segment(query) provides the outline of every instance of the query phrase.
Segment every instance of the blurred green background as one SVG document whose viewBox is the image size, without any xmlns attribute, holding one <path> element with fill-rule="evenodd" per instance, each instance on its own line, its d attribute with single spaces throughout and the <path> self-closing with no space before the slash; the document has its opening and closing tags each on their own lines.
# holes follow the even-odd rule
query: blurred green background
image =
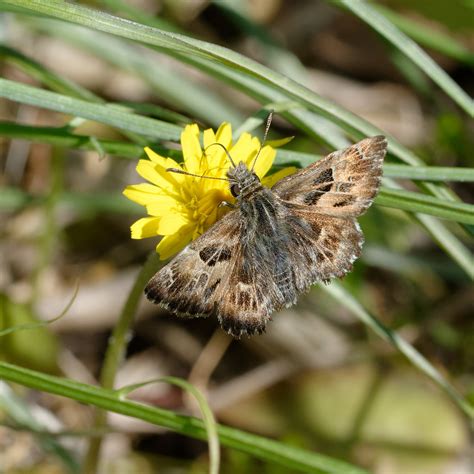
<svg viewBox="0 0 474 474">
<path fill-rule="evenodd" d="M 196 121 L 203 127 L 216 127 L 225 120 L 262 136 L 262 105 L 289 100 L 250 78 L 248 84 L 212 60 L 202 65 L 198 56 L 170 54 L 91 29 L 27 13 L 0 1 L 0 72 L 4 79 L 88 102 L 91 116 L 71 113 L 66 102 L 48 106 L 49 95 L 38 94 L 38 102 L 18 96 L 0 98 L 0 279 L 1 297 L 0 330 L 21 325 L 24 329 L 0 335 L 0 360 L 90 384 L 97 383 L 109 338 L 134 279 L 157 240 L 131 241 L 128 228 L 143 212 L 120 195 L 125 185 L 141 182 L 134 169 L 145 145 L 179 156 L 175 143 L 182 125 Z M 472 472 L 469 421 L 460 408 L 407 358 L 363 324 L 345 303 L 317 286 L 294 307 L 275 315 L 265 335 L 233 342 L 217 326 L 215 319 L 181 320 L 142 300 L 115 386 L 122 386 L 167 375 L 183 377 L 202 390 L 219 422 L 329 456 L 380 474 L 468 474 Z M 75 3 L 224 46 L 269 66 L 375 125 L 420 157 L 426 165 L 461 169 L 474 167 L 474 126 L 468 103 L 463 107 L 437 85 L 397 47 L 338 2 L 311 0 L 194 1 L 188 0 L 106 0 Z M 361 258 L 343 282 L 343 288 L 372 314 L 412 345 L 469 401 L 474 402 L 474 290 L 467 274 L 470 264 L 463 254 L 457 259 L 410 213 L 376 204 L 360 220 L 366 241 Z M 0 473 L 79 472 L 93 423 L 93 409 L 70 400 L 0 381 Z M 373 3 L 374 9 L 422 46 L 443 70 L 472 98 L 474 87 L 474 1 L 389 0 Z M 94 434 L 102 438 L 101 473 L 199 473 L 208 471 L 207 443 L 138 420 L 111 414 L 107 431 Z M 280 105 L 272 125 L 271 138 L 296 136 L 285 149 L 320 156 L 356 138 L 336 121 L 288 104 Z M 155 384 L 138 389 L 130 398 L 179 412 L 200 415 L 193 400 L 173 385 Z M 294 471 L 228 448 L 222 450 L 221 473 L 281 473 Z M 465 203 L 474 203 L 473 183 L 437 183 L 438 196 L 456 196 Z M 119 127 L 99 117 L 92 104 L 114 103 L 114 110 L 132 119 Z M 472 250 L 473 224 L 444 221 L 449 233 Z M 79 280 L 79 290 L 66 314 L 53 324 L 31 326 L 59 315 L 71 299 Z M 170 124 L 152 133 L 154 122 L 139 122 L 130 112 Z M 397 180 L 407 191 L 428 191 L 410 179 Z M 282 151 L 278 163 L 298 161 Z M 386 161 L 400 164 L 394 153 Z"/>
</svg>

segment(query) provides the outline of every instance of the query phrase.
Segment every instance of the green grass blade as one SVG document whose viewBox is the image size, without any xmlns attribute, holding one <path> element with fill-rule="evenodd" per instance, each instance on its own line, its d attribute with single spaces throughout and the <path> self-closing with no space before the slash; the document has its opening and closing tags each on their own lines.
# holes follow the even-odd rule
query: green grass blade
<svg viewBox="0 0 474 474">
<path fill-rule="evenodd" d="M 163 381 L 176 385 L 190 393 L 197 401 L 202 414 L 207 433 L 209 447 L 210 467 L 209 474 L 219 474 L 220 460 L 220 446 L 217 428 L 217 424 L 211 409 L 204 395 L 194 386 L 185 380 L 169 376 L 163 378 Z"/>
<path fill-rule="evenodd" d="M 448 167 L 424 166 L 413 166 L 390 164 L 384 164 L 384 177 L 401 178 L 413 180 L 429 181 L 458 182 L 474 182 L 474 168 Z"/>
<path fill-rule="evenodd" d="M 170 105 L 212 125 L 218 125 L 224 121 L 228 121 L 237 125 L 244 117 L 238 110 L 209 89 L 192 81 L 181 71 L 174 69 L 159 56 L 118 38 L 78 26 L 59 21 L 37 18 L 27 20 L 27 24 L 41 31 L 61 38 L 74 46 L 82 49 L 98 57 L 123 70 L 140 77 L 155 93 L 162 100 Z"/>
<path fill-rule="evenodd" d="M 0 122 L 0 136 L 11 138 L 17 138 L 71 148 L 93 150 L 89 136 L 73 134 L 67 127 L 46 127 L 32 126 L 7 122 Z M 384 177 L 424 181 L 459 182 L 474 182 L 474 168 L 423 166 L 414 166 L 391 164 L 384 164 Z M 122 157 L 137 159 L 144 156 L 143 147 L 131 143 L 109 140 L 97 139 L 106 153 Z M 320 159 L 318 155 L 285 149 L 279 149 L 275 161 L 275 166 L 292 166 L 304 167 Z M 162 154 L 172 153 L 172 150 L 163 148 Z M 262 124 L 264 119 L 259 119 L 258 125 Z"/>
<path fill-rule="evenodd" d="M 102 9 L 114 12 L 116 14 L 132 19 L 141 23 L 156 27 L 167 31 L 178 32 L 182 32 L 182 29 L 174 23 L 163 18 L 146 12 L 145 10 L 139 8 L 139 4 L 135 5 L 124 0 L 99 0 L 98 3 L 101 7 L 108 7 Z"/>
<path fill-rule="evenodd" d="M 378 13 L 367 1 L 341 0 L 328 0 L 332 3 L 344 7 L 370 26 L 382 36 L 408 57 L 422 70 L 464 110 L 471 116 L 474 116 L 474 102 L 464 90 L 460 88 L 458 84 L 453 81 L 446 72 L 442 69 L 412 40 L 405 35 L 391 22 L 382 14 Z"/>
<path fill-rule="evenodd" d="M 474 205 L 441 200 L 424 194 L 383 187 L 374 202 L 379 205 L 419 214 L 425 214 L 466 224 L 474 224 Z M 65 192 L 58 196 L 58 204 L 67 206 L 81 212 L 91 212 L 96 213 L 103 212 L 122 213 L 135 215 L 140 213 L 140 207 L 118 195 L 107 193 L 100 193 L 86 194 Z M 5 188 L 0 197 L 0 209 L 11 210 L 19 209 L 34 202 L 39 203 L 45 198 L 35 197 L 12 188 Z"/>
<path fill-rule="evenodd" d="M 3 57 L 8 62 L 18 66 L 21 70 L 42 83 L 49 88 L 59 93 L 80 99 L 97 102 L 103 102 L 103 100 L 88 90 L 71 81 L 60 76 L 46 68 L 39 63 L 16 50 L 5 45 L 0 45 L 0 57 Z"/>
<path fill-rule="evenodd" d="M 415 215 L 417 219 L 428 232 L 434 240 L 442 248 L 453 258 L 472 280 L 474 280 L 474 268 L 473 255 L 459 240 L 453 233 L 448 230 L 444 224 L 434 217 L 428 215 L 416 213 Z"/>
<path fill-rule="evenodd" d="M 220 458 L 220 445 L 217 430 L 217 425 L 211 409 L 205 397 L 200 390 L 186 380 L 170 376 L 167 376 L 156 379 L 127 386 L 121 388 L 116 391 L 122 400 L 132 392 L 142 387 L 159 382 L 166 382 L 177 386 L 191 394 L 196 400 L 199 406 L 203 419 L 206 430 L 209 447 L 210 469 L 210 474 L 219 474 Z"/>
<path fill-rule="evenodd" d="M 390 207 L 412 212 L 427 214 L 454 221 L 467 224 L 474 224 L 474 205 L 452 201 L 448 201 L 423 194 L 399 189 L 392 189 L 382 187 L 375 201 L 378 204 L 386 207 Z"/>
<path fill-rule="evenodd" d="M 5 79 L 0 78 L 0 97 L 19 102 L 60 112 L 87 119 L 94 120 L 116 127 L 125 131 L 129 131 L 149 137 L 164 140 L 178 140 L 182 129 L 176 125 L 124 111 L 124 107 L 105 104 L 98 104 L 66 96 Z"/>
<path fill-rule="evenodd" d="M 472 66 L 474 65 L 474 54 L 470 51 L 461 43 L 444 33 L 440 31 L 401 15 L 383 6 L 374 3 L 373 7 L 404 33 L 419 43 L 454 59 Z"/>
<path fill-rule="evenodd" d="M 449 394 L 449 395 L 469 418 L 474 419 L 474 407 L 469 404 L 429 361 L 424 358 L 419 352 L 396 333 L 387 328 L 382 322 L 372 315 L 337 281 L 333 281 L 330 285 L 319 284 L 320 288 L 329 294 L 339 303 L 346 307 L 366 325 L 382 338 L 391 344 L 407 358 L 413 365 L 419 369 L 444 390 Z"/>
<path fill-rule="evenodd" d="M 413 166 L 398 164 L 384 163 L 383 170 L 384 177 L 406 179 L 415 181 L 452 182 L 474 182 L 474 168 L 450 167 L 426 166 Z M 318 155 L 285 149 L 279 149 L 274 163 L 280 166 L 287 166 L 292 165 L 301 167 L 305 167 L 322 158 Z"/>
<path fill-rule="evenodd" d="M 35 13 L 39 13 L 126 38 L 159 48 L 175 55 L 194 56 L 199 58 L 217 62 L 258 79 L 283 94 L 285 100 L 292 99 L 304 105 L 312 111 L 319 114 L 344 128 L 350 134 L 355 137 L 371 136 L 383 133 L 380 129 L 345 109 L 327 100 L 293 80 L 227 48 L 178 34 L 164 31 L 120 18 L 75 4 L 45 0 L 31 0 L 28 4 L 28 8 Z M 422 164 L 421 160 L 392 137 L 389 137 L 389 150 L 403 161 L 412 164 Z M 3 0 L 6 5 L 20 5 L 24 6 L 22 0 Z"/>
<path fill-rule="evenodd" d="M 7 122 L 0 122 L 0 136 L 9 138 L 13 138 L 27 140 L 75 149 L 93 150 L 94 149 L 89 136 L 83 135 L 77 135 L 71 132 L 68 127 L 46 127 L 32 126 Z M 131 143 L 109 140 L 97 139 L 104 151 L 109 154 L 127 158 L 137 159 L 145 156 L 142 146 Z"/>
<path fill-rule="evenodd" d="M 181 415 L 171 411 L 128 400 L 119 400 L 115 391 L 105 389 L 19 367 L 5 362 L 0 362 L 0 378 L 38 390 L 62 396 L 109 411 L 143 420 L 198 439 L 206 440 L 206 432 L 203 422 L 197 418 Z M 335 459 L 331 457 L 298 448 L 223 425 L 217 425 L 219 438 L 222 445 L 242 451 L 270 463 L 278 464 L 292 471 L 296 471 L 326 474 L 367 474 L 366 470 Z"/>
</svg>

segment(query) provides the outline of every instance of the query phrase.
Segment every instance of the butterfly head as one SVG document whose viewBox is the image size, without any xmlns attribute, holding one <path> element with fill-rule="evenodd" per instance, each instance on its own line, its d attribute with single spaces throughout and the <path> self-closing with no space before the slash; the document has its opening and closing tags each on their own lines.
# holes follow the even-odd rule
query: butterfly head
<svg viewBox="0 0 474 474">
<path fill-rule="evenodd" d="M 239 162 L 235 167 L 228 170 L 227 175 L 229 181 L 230 191 L 233 196 L 239 199 L 244 199 L 258 190 L 262 188 L 262 186 L 259 177 L 252 171 L 248 168 L 244 162 Z"/>
</svg>

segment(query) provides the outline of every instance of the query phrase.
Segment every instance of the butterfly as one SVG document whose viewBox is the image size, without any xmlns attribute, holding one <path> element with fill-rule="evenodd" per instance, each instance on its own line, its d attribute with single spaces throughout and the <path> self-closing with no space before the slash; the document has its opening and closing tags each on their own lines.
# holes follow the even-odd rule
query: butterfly
<svg viewBox="0 0 474 474">
<path fill-rule="evenodd" d="M 331 278 L 343 276 L 352 269 L 353 262 L 359 257 L 364 238 L 356 218 L 365 212 L 372 203 L 380 187 L 383 160 L 387 149 L 387 142 L 384 136 L 375 136 L 361 141 L 345 149 L 334 152 L 301 170 L 280 180 L 270 189 L 263 186 L 255 173 L 242 162 L 230 168 L 227 173 L 231 194 L 236 197 L 236 207 L 184 249 L 169 263 L 154 275 L 145 288 L 145 293 L 148 299 L 177 314 L 187 317 L 217 316 L 222 328 L 235 338 L 263 333 L 273 312 L 296 303 L 299 294 L 305 292 L 316 282 L 328 282 Z"/>
</svg>

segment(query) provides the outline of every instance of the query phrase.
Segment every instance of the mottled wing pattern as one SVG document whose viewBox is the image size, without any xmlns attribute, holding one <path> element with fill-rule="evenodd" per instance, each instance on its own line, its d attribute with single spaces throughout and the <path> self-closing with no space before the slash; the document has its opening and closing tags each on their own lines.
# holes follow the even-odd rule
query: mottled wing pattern
<svg viewBox="0 0 474 474">
<path fill-rule="evenodd" d="M 190 244 L 169 263 L 153 276 L 145 288 L 145 294 L 149 300 L 183 316 L 192 317 L 208 316 L 215 311 L 223 289 L 228 283 L 230 265 L 234 265 L 237 255 L 235 250 L 239 243 L 239 218 L 238 211 L 233 211 L 226 215 L 210 229 Z"/>
<path fill-rule="evenodd" d="M 363 241 L 363 236 L 356 219 L 341 218 L 310 214 L 295 209 L 289 208 L 291 228 L 288 233 L 289 249 L 289 255 L 291 262 L 291 267 L 295 269 L 295 285 L 299 293 L 307 291 L 310 286 L 319 281 L 325 282 L 334 277 L 341 277 L 351 270 L 354 261 L 359 257 Z"/>
<path fill-rule="evenodd" d="M 151 279 L 145 291 L 149 299 L 176 313 L 189 317 L 217 315 L 223 329 L 235 337 L 263 332 L 272 312 L 295 303 L 299 293 L 306 291 L 313 283 L 343 276 L 350 270 L 355 259 L 359 256 L 364 237 L 355 218 L 369 207 L 379 188 L 382 172 L 382 164 L 387 145 L 384 137 L 372 137 L 364 140 L 344 150 L 333 153 L 301 171 L 278 182 L 271 191 L 260 186 L 241 198 L 238 208 L 228 214 L 204 234 L 189 245 Z M 243 171 L 250 178 L 252 173 Z"/>
<path fill-rule="evenodd" d="M 145 289 L 145 293 L 148 299 L 157 304 L 184 317 L 203 317 L 216 314 L 224 330 L 236 337 L 243 335 L 263 332 L 270 313 L 272 296 L 268 286 L 272 275 L 262 269 L 258 269 L 258 263 L 243 250 L 241 243 L 241 217 L 238 210 L 229 213 L 204 234 L 190 244 L 150 280 Z"/>
<path fill-rule="evenodd" d="M 263 188 L 251 198 L 240 203 L 241 226 L 239 240 L 239 246 L 236 252 L 237 259 L 229 270 L 229 281 L 218 307 L 218 317 L 224 329 L 236 337 L 263 332 L 272 313 L 286 304 L 296 302 L 297 294 L 294 287 L 294 272 L 289 255 L 287 228 L 283 215 L 284 207 L 279 205 L 274 195 L 270 190 Z"/>
<path fill-rule="evenodd" d="M 245 248 L 240 245 L 237 250 L 237 257 L 229 271 L 228 283 L 222 292 L 217 307 L 217 317 L 223 329 L 233 336 L 239 338 L 243 335 L 250 335 L 263 333 L 273 311 L 282 305 L 277 303 L 282 301 L 281 293 L 271 271 L 269 271 L 268 266 L 263 264 L 258 255 L 253 255 L 252 249 Z"/>
<path fill-rule="evenodd" d="M 382 136 L 367 138 L 343 150 L 334 152 L 298 172 L 279 181 L 272 189 L 281 199 L 300 205 L 306 209 L 336 217 L 356 217 L 363 213 L 371 204 L 379 188 L 382 175 L 382 166 L 387 146 L 386 138 Z"/>
<path fill-rule="evenodd" d="M 355 218 L 364 212 L 371 204 L 379 189 L 382 173 L 382 167 L 387 145 L 385 137 L 378 136 L 365 139 L 343 150 L 337 151 L 302 170 L 281 180 L 272 189 L 282 202 L 291 217 L 287 219 L 291 226 L 290 237 L 291 245 L 294 251 L 290 253 L 293 265 L 298 268 L 297 279 L 297 287 L 303 291 L 316 281 L 325 281 L 335 277 L 341 277 L 351 270 L 353 263 L 360 254 L 363 241 L 363 235 Z"/>
</svg>

